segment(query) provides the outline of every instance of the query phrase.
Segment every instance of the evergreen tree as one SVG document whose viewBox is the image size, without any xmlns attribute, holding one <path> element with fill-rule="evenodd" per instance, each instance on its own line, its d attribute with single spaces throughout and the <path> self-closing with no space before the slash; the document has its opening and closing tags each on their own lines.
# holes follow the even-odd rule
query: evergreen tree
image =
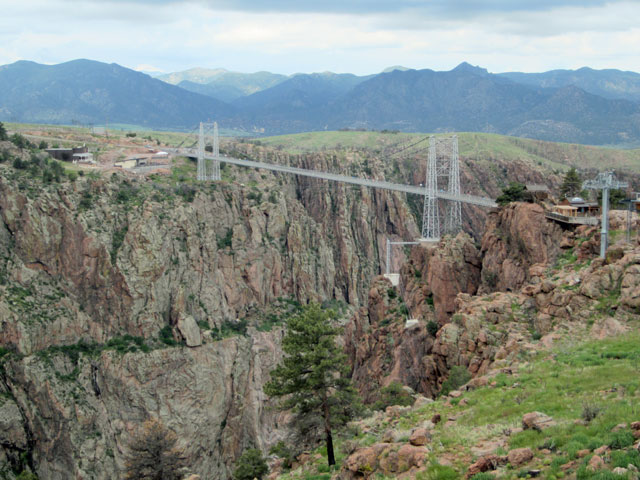
<svg viewBox="0 0 640 480">
<path fill-rule="evenodd" d="M 8 136 L 5 128 L 2 122 L 0 122 L 0 141 L 3 141 L 8 140 Z"/>
<path fill-rule="evenodd" d="M 560 194 L 562 198 L 566 197 L 568 198 L 575 197 L 579 195 L 582 189 L 582 181 L 576 169 L 572 167 L 572 168 L 568 170 L 564 177 L 563 182 L 560 188 Z"/>
<path fill-rule="evenodd" d="M 280 408 L 293 410 L 297 427 L 309 434 L 315 430 L 324 431 L 329 466 L 336 465 L 333 444 L 333 431 L 344 424 L 358 413 L 360 402 L 348 378 L 349 370 L 346 357 L 341 348 L 336 345 L 335 338 L 340 330 L 332 325 L 334 315 L 333 311 L 322 310 L 318 304 L 311 304 L 287 321 L 287 331 L 283 341 L 285 356 L 280 364 L 271 373 L 271 381 L 264 386 L 265 394 L 274 397 L 282 397 Z"/>
<path fill-rule="evenodd" d="M 511 182 L 509 186 L 503 189 L 501 195 L 497 197 L 496 202 L 499 206 L 504 206 L 511 202 L 523 201 L 525 197 L 525 185 L 520 183 L 515 182 Z"/>
<path fill-rule="evenodd" d="M 182 450 L 177 447 L 177 436 L 157 420 L 149 420 L 144 423 L 141 431 L 131 439 L 126 457 L 126 472 L 125 479 L 130 480 L 179 480 L 183 478 L 184 458 Z"/>
<path fill-rule="evenodd" d="M 259 449 L 252 448 L 245 451 L 241 456 L 236 463 L 236 467 L 233 476 L 233 480 L 252 480 L 256 478 L 261 480 L 268 471 L 268 466 Z"/>
</svg>

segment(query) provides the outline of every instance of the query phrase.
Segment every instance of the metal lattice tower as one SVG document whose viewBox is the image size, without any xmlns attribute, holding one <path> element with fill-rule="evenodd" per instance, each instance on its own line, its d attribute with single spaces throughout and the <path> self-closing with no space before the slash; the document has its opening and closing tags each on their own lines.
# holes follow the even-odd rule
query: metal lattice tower
<svg viewBox="0 0 640 480">
<path fill-rule="evenodd" d="M 457 135 L 451 138 L 451 151 L 448 181 L 448 193 L 455 195 L 460 195 L 460 189 L 459 166 L 458 148 Z M 455 234 L 461 229 L 461 202 L 457 201 L 448 201 L 447 210 L 445 220 L 445 233 Z"/>
<path fill-rule="evenodd" d="M 609 191 L 612 189 L 628 188 L 628 183 L 619 181 L 615 176 L 613 171 L 599 173 L 595 179 L 584 181 L 582 189 L 602 190 L 602 209 L 601 232 L 600 258 L 605 258 L 608 245 L 608 233 Z"/>
<path fill-rule="evenodd" d="M 199 131 L 197 155 L 197 180 L 201 181 L 220 180 L 219 143 L 219 138 L 217 122 L 211 123 L 206 123 L 200 122 Z M 205 152 L 208 145 L 212 146 L 212 154 L 209 158 L 205 157 Z"/>
<path fill-rule="evenodd" d="M 429 140 L 429 148 L 425 187 L 426 189 L 424 200 L 422 232 L 422 238 L 428 241 L 437 241 L 440 237 L 440 223 L 438 202 L 437 193 L 437 169 L 436 146 L 436 139 L 432 136 Z"/>
<path fill-rule="evenodd" d="M 457 136 L 437 139 L 430 136 L 429 151 L 426 177 L 422 232 L 422 241 L 439 241 L 441 232 L 441 221 L 439 209 L 438 192 L 445 191 L 450 194 L 460 196 L 459 163 Z M 461 202 L 453 200 L 447 203 L 444 220 L 444 233 L 454 234 L 461 228 Z M 446 190 L 443 188 L 446 181 Z"/>
</svg>

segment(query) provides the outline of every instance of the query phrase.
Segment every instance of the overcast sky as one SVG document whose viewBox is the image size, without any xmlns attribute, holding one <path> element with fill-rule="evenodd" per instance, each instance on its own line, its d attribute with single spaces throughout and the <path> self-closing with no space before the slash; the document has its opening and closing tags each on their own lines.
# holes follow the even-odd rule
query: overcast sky
<svg viewBox="0 0 640 480">
<path fill-rule="evenodd" d="M 640 1 L 558 0 L 314 0 L 0 0 L 0 65 L 23 59 L 50 64 L 81 58 L 112 62 L 140 70 L 172 72 L 194 67 L 221 68 L 244 72 L 265 70 L 280 73 L 333 71 L 361 74 L 376 73 L 391 65 L 448 70 L 463 61 L 482 66 L 492 72 L 519 71 L 531 72 L 584 66 L 640 71 Z"/>
</svg>

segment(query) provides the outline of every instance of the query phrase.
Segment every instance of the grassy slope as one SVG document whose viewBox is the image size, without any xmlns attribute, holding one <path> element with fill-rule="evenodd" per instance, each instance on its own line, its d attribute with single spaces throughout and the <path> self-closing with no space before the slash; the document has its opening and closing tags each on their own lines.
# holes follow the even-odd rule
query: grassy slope
<svg viewBox="0 0 640 480">
<path fill-rule="evenodd" d="M 570 165 L 585 169 L 599 169 L 608 168 L 629 170 L 640 173 L 640 149 L 628 150 L 549 142 L 491 134 L 477 133 L 458 133 L 460 155 L 465 158 L 482 160 L 518 158 L 546 165 L 555 169 L 566 170 Z M 334 149 L 348 147 L 395 151 L 392 147 L 424 138 L 426 134 L 410 134 L 400 133 L 396 134 L 373 132 L 317 132 L 269 137 L 259 141 L 265 145 L 278 146 L 293 153 L 300 153 L 325 149 Z"/>
<path fill-rule="evenodd" d="M 615 425 L 640 420 L 640 334 L 634 333 L 610 339 L 561 346 L 550 352 L 540 353 L 537 358 L 525 359 L 515 375 L 497 374 L 494 385 L 464 393 L 465 405 L 460 405 L 460 399 L 440 399 L 432 404 L 407 412 L 396 425 L 378 424 L 376 430 L 385 431 L 389 426 L 398 431 L 410 430 L 439 412 L 444 420 L 434 428 L 429 467 L 414 478 L 422 480 L 463 478 L 466 467 L 475 459 L 470 449 L 477 443 L 505 438 L 504 431 L 517 429 L 525 412 L 539 411 L 552 416 L 558 425 L 542 432 L 527 430 L 509 435 L 506 445 L 496 453 L 504 455 L 513 448 L 532 447 L 537 457 L 522 470 L 508 465 L 499 468 L 495 477 L 505 479 L 528 478 L 526 472 L 532 469 L 542 469 L 539 478 L 551 479 L 560 478 L 626 478 L 613 476 L 597 476 L 584 468 L 594 453 L 578 459 L 577 452 L 585 449 L 592 450 L 603 445 L 612 445 L 610 468 L 634 464 L 640 467 L 640 455 L 629 448 L 631 431 L 627 428 L 615 433 L 611 431 Z M 282 475 L 280 479 L 330 479 L 324 458 L 318 458 L 311 468 Z M 359 434 L 354 437 L 342 438 L 337 442 L 338 452 L 344 442 L 356 440 L 360 445 L 370 445 L 382 440 L 373 434 Z M 587 408 L 599 410 L 599 414 L 588 424 L 578 423 Z M 439 459 L 447 458 L 452 466 L 439 465 Z M 455 426 L 445 425 L 447 418 L 456 418 Z M 337 462 L 343 461 L 346 455 L 340 454 Z M 378 474 L 375 479 L 391 479 Z M 542 452 L 544 448 L 551 450 L 549 454 Z"/>
</svg>

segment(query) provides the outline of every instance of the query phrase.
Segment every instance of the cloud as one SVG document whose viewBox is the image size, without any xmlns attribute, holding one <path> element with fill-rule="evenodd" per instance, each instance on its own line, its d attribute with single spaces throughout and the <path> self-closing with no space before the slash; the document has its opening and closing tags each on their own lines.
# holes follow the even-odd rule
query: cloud
<svg viewBox="0 0 640 480">
<path fill-rule="evenodd" d="M 639 30 L 635 23 L 640 14 L 640 3 L 636 1 L 566 0 L 513 1 L 441 0 L 355 1 L 209 0 L 30 0 L 26 2 L 7 2 L 0 17 L 0 64 L 25 59 L 46 63 L 57 63 L 77 58 L 88 58 L 151 70 L 149 66 L 169 72 L 197 66 L 242 71 L 268 70 L 280 73 L 310 72 L 327 70 L 365 74 L 378 72 L 390 65 L 400 64 L 414 68 L 450 69 L 464 60 L 483 66 L 494 72 L 511 70 L 532 71 L 588 65 L 597 68 L 637 69 L 637 54 L 631 46 L 639 44 Z"/>
</svg>

